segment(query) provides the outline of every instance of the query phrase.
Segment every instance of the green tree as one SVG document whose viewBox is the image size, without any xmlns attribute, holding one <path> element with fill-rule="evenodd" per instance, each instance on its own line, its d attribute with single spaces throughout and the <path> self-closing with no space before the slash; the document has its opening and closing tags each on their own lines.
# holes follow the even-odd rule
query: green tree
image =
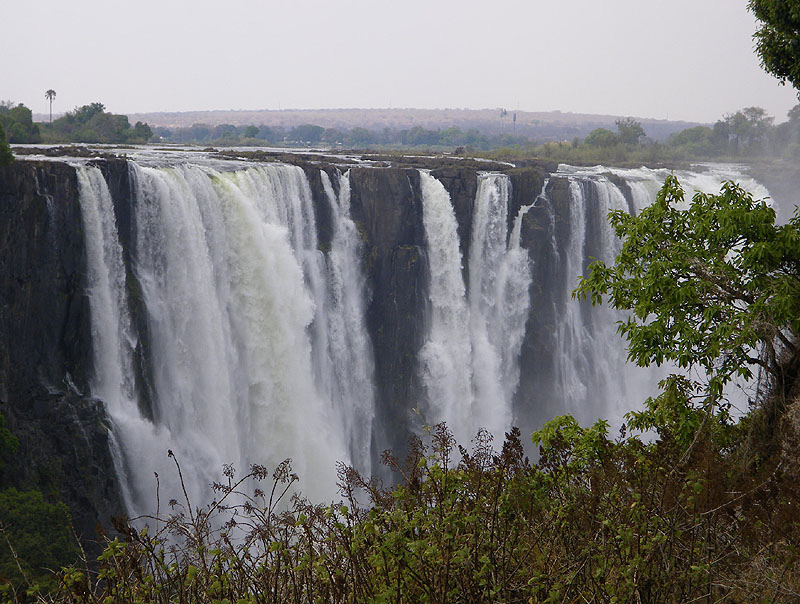
<svg viewBox="0 0 800 604">
<path fill-rule="evenodd" d="M 3 166 L 11 164 L 13 160 L 13 155 L 7 142 L 5 132 L 0 122 L 0 166 Z"/>
<path fill-rule="evenodd" d="M 695 126 L 697 127 L 688 128 L 676 133 L 671 134 L 667 141 L 670 146 L 677 147 L 682 147 L 688 153 L 692 155 L 712 155 L 716 149 L 714 134 L 713 130 L 706 126 Z"/>
<path fill-rule="evenodd" d="M 128 135 L 128 141 L 136 143 L 146 143 L 152 138 L 153 134 L 152 130 L 149 125 L 138 120 Z"/>
<path fill-rule="evenodd" d="M 774 118 L 768 116 L 763 108 L 757 107 L 747 107 L 732 114 L 726 115 L 722 121 L 725 125 L 729 140 L 733 147 L 734 152 L 739 152 L 743 146 L 746 151 L 752 151 L 762 148 L 771 130 Z"/>
<path fill-rule="evenodd" d="M 321 141 L 333 144 L 338 143 L 342 143 L 346 139 L 347 135 L 344 131 L 336 128 L 326 128 L 321 137 Z"/>
<path fill-rule="evenodd" d="M 52 125 L 46 132 L 49 142 L 62 142 L 143 143 L 148 141 L 152 136 L 152 131 L 148 125 L 140 122 L 132 128 L 127 116 L 105 112 L 105 106 L 101 103 L 97 102 L 82 106 L 68 112 L 62 117 L 54 121 Z"/>
<path fill-rule="evenodd" d="M 584 143 L 590 146 L 597 147 L 609 147 L 613 146 L 619 142 L 618 136 L 610 130 L 603 128 L 598 128 L 589 133 L 589 135 L 585 138 Z"/>
<path fill-rule="evenodd" d="M 45 98 L 49 101 L 50 115 L 50 124 L 52 124 L 52 103 L 56 96 L 56 91 L 52 89 L 48 89 L 45 93 Z"/>
<path fill-rule="evenodd" d="M 38 126 L 33 122 L 31 110 L 23 104 L 14 105 L 10 102 L 0 103 L 0 125 L 3 125 L 9 143 L 31 143 L 40 142 L 40 134 Z"/>
<path fill-rule="evenodd" d="M 320 126 L 309 124 L 304 124 L 292 128 L 288 134 L 289 140 L 298 142 L 309 143 L 315 143 L 321 140 L 324 128 Z"/>
<path fill-rule="evenodd" d="M 698 193 L 686 207 L 683 190 L 674 176 L 668 177 L 655 202 L 635 217 L 621 211 L 611 211 L 610 218 L 617 235 L 625 241 L 613 266 L 597 261 L 589 266 L 589 276 L 582 277 L 573 295 L 600 303 L 606 296 L 614 307 L 632 312 L 628 319 L 620 324 L 619 331 L 628 341 L 630 359 L 643 366 L 671 362 L 684 369 L 698 368 L 706 372 L 705 393 L 713 402 L 720 398 L 723 386 L 736 375 L 750 378 L 756 365 L 772 377 L 779 391 L 787 391 L 800 371 L 800 216 L 797 212 L 787 225 L 775 225 L 775 210 L 731 182 L 725 184 L 718 195 Z"/>
<path fill-rule="evenodd" d="M 754 36 L 757 53 L 761 59 L 762 67 L 769 73 L 775 76 L 784 84 L 788 81 L 795 89 L 800 89 L 800 0 L 750 0 L 748 8 L 762 24 Z"/>
<path fill-rule="evenodd" d="M 629 144 L 638 144 L 642 138 L 646 138 L 646 134 L 640 122 L 639 122 L 629 117 L 624 119 L 615 121 L 619 135 L 619 139 L 622 143 Z"/>
<path fill-rule="evenodd" d="M 85 124 L 95 116 L 105 112 L 105 105 L 99 102 L 95 102 L 87 105 L 84 105 L 72 111 L 67 113 L 67 117 L 76 122 L 81 124 Z"/>
<path fill-rule="evenodd" d="M 259 127 L 252 125 L 246 127 L 244 134 L 244 138 L 257 138 L 259 131 Z"/>
<path fill-rule="evenodd" d="M 0 570 L 0 578 L 5 577 L 18 586 L 28 583 L 29 587 L 36 585 L 41 589 L 52 590 L 58 583 L 53 572 L 66 565 L 75 562 L 78 555 L 78 549 L 71 532 L 69 510 L 62 502 L 52 503 L 46 501 L 40 491 L 19 491 L 13 487 L 0 491 Z"/>
<path fill-rule="evenodd" d="M 350 130 L 347 137 L 348 142 L 350 145 L 359 146 L 369 145 L 378 142 L 377 137 L 375 132 L 366 129 L 362 127 L 355 127 Z"/>
<path fill-rule="evenodd" d="M 770 135 L 770 138 L 776 152 L 784 154 L 787 157 L 800 158 L 800 103 L 789 111 L 787 116 L 789 120 L 775 126 Z"/>
</svg>

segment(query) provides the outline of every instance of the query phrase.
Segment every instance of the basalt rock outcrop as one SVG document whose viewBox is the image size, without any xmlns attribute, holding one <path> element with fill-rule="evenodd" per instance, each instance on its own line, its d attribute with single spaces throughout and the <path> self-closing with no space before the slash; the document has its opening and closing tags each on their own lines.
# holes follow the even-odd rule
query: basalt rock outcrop
<svg viewBox="0 0 800 604">
<path fill-rule="evenodd" d="M 91 537 L 98 521 L 106 523 L 112 514 L 124 513 L 111 457 L 108 422 L 101 402 L 88 397 L 92 358 L 89 300 L 85 291 L 85 252 L 75 169 L 65 163 L 20 161 L 0 170 L 0 344 L 0 410 L 6 417 L 9 428 L 21 443 L 7 470 L 11 487 L 40 489 L 51 498 L 60 499 L 69 505 L 77 532 Z"/>
</svg>

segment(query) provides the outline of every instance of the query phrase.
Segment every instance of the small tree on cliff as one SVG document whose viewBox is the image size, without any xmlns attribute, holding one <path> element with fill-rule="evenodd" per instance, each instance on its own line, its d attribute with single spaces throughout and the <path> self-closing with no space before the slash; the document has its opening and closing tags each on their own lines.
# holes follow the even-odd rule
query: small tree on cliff
<svg viewBox="0 0 800 604">
<path fill-rule="evenodd" d="M 13 155 L 7 142 L 5 132 L 1 124 L 0 126 L 0 166 L 9 165 L 13 160 Z"/>
</svg>

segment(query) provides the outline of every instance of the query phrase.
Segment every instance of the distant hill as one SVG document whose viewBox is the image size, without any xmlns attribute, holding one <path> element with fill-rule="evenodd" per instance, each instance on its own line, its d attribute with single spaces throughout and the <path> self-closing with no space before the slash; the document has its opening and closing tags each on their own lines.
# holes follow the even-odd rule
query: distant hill
<svg viewBox="0 0 800 604">
<path fill-rule="evenodd" d="M 127 115 L 131 122 L 143 121 L 153 127 L 188 127 L 198 123 L 210 125 L 229 124 L 238 126 L 253 125 L 288 128 L 303 124 L 313 124 L 328 128 L 348 129 L 358 127 L 379 131 L 385 128 L 400 130 L 418 126 L 429 129 L 457 127 L 463 130 L 475 129 L 484 134 L 514 133 L 542 140 L 571 140 L 575 137 L 583 138 L 594 129 L 602 127 L 615 130 L 615 120 L 628 116 L 621 116 L 552 112 L 507 111 L 501 118 L 501 109 L 354 109 L 274 110 L 231 110 L 137 113 Z M 692 122 L 660 120 L 647 118 L 634 118 L 641 122 L 649 138 L 661 141 L 672 133 L 700 124 Z"/>
</svg>

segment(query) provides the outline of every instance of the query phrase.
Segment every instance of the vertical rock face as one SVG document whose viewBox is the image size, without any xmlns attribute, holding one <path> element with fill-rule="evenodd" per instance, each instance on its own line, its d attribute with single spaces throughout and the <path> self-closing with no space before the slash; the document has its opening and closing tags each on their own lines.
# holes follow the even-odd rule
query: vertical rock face
<svg viewBox="0 0 800 604">
<path fill-rule="evenodd" d="M 0 400 L 27 396 L 34 390 L 63 389 L 67 374 L 79 390 L 86 391 L 88 362 L 91 352 L 88 327 L 88 301 L 78 295 L 82 288 L 81 273 L 84 260 L 77 187 L 74 170 L 63 164 L 34 164 L 19 162 L 0 171 L 0 294 L 2 298 L 0 313 L 4 345 L 0 351 Z"/>
<path fill-rule="evenodd" d="M 564 301 L 562 293 L 567 286 L 564 268 L 566 253 L 565 247 L 569 239 L 571 205 L 568 179 L 562 178 L 552 178 L 549 183 L 542 203 L 531 208 L 522 223 L 521 241 L 522 247 L 526 248 L 532 261 L 531 306 L 535 315 L 535 320 L 529 319 L 521 353 L 520 365 L 523 369 L 520 379 L 520 388 L 517 395 L 517 407 L 524 406 L 526 401 L 535 400 L 543 417 L 553 416 L 561 407 L 552 377 L 556 372 L 557 324 Z"/>
<path fill-rule="evenodd" d="M 367 310 L 367 321 L 375 352 L 375 366 L 379 405 L 375 424 L 378 430 L 375 440 L 398 452 L 403 451 L 413 418 L 411 410 L 421 393 L 417 370 L 417 354 L 423 342 L 424 326 L 419 322 L 427 303 L 428 276 L 424 248 L 424 235 L 418 171 L 408 169 L 381 169 L 357 168 L 350 171 L 352 216 L 366 245 L 365 254 L 367 281 L 372 288 Z"/>
<path fill-rule="evenodd" d="M 87 397 L 92 355 L 88 299 L 84 291 L 85 255 L 75 170 L 66 164 L 46 162 L 18 162 L 0 170 L 0 343 L 0 408 L 21 445 L 10 470 L 12 484 L 21 488 L 37 488 L 66 502 L 72 510 L 74 524 L 81 535 L 93 535 L 96 521 L 107 521 L 111 514 L 123 512 L 108 442 L 108 429 L 102 403 Z"/>
</svg>

